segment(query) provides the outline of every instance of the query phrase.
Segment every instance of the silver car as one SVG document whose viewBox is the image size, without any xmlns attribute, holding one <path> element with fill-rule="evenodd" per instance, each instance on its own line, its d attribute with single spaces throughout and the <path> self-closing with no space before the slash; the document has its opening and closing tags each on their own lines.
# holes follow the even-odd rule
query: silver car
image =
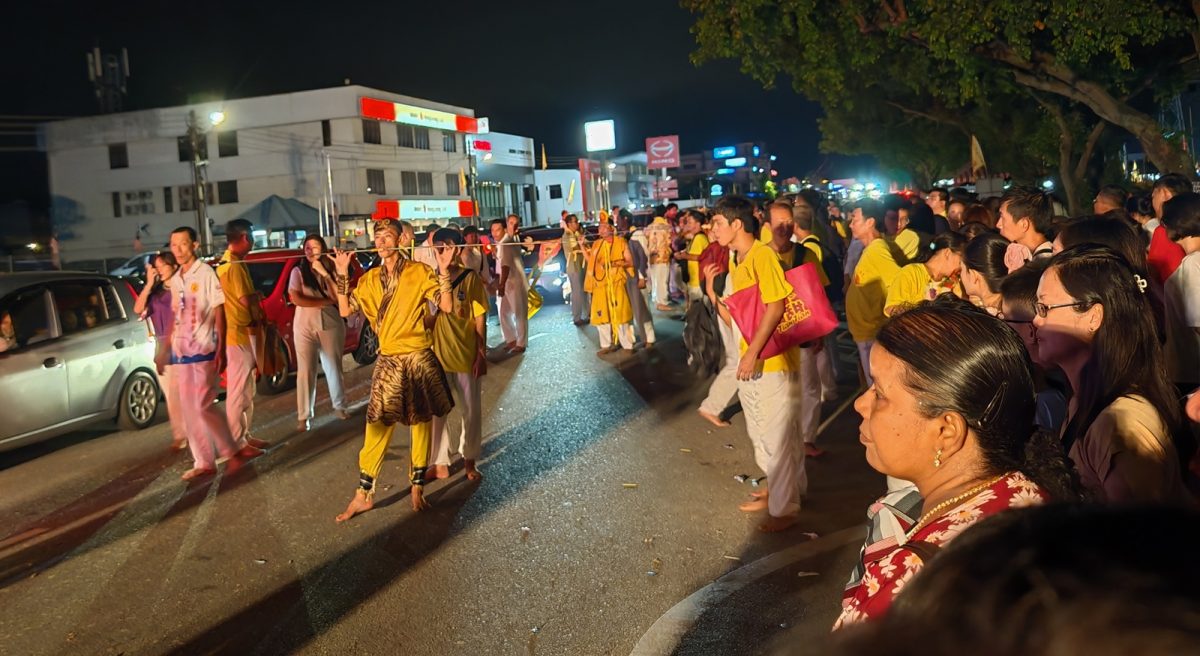
<svg viewBox="0 0 1200 656">
<path fill-rule="evenodd" d="M 154 360 L 155 343 L 147 324 L 133 313 L 134 295 L 128 283 L 115 277 L 83 272 L 33 272 L 0 275 L 0 392 L 5 408 L 0 426 L 0 452 L 54 437 L 92 423 L 115 418 L 121 429 L 141 429 L 153 423 L 161 396 Z"/>
</svg>

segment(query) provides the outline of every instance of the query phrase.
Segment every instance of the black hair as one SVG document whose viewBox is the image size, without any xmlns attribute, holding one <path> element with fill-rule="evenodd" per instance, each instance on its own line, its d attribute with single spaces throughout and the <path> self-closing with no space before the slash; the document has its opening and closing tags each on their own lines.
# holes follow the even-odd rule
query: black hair
<svg viewBox="0 0 1200 656">
<path fill-rule="evenodd" d="M 1147 276 L 1147 255 L 1144 244 L 1138 233 L 1143 231 L 1136 228 L 1126 221 L 1113 221 L 1106 215 L 1084 217 L 1067 223 L 1062 226 L 1057 238 L 1065 250 L 1079 244 L 1094 244 L 1110 248 L 1123 257 L 1133 268 L 1135 272 L 1145 277 Z"/>
<path fill-rule="evenodd" d="M 309 259 L 306 255 L 300 259 L 298 266 L 303 284 L 318 292 L 322 297 L 329 298 L 323 287 L 318 281 Z M 327 243 L 321 235 L 314 233 L 309 233 L 303 238 L 302 246 L 313 240 L 320 244 L 322 249 L 322 254 L 319 258 L 326 272 L 331 274 L 336 270 L 333 261 L 329 256 Z"/>
<path fill-rule="evenodd" d="M 1171 198 L 1164 203 L 1162 222 L 1170 239 L 1175 240 L 1185 237 L 1200 237 L 1200 194 L 1192 192 L 1185 192 Z"/>
<path fill-rule="evenodd" d="M 1032 362 L 1022 339 L 1004 323 L 971 304 L 946 293 L 934 301 L 920 303 L 914 308 L 890 318 L 877 335 L 876 344 L 904 363 L 903 385 L 916 397 L 918 410 L 928 419 L 946 413 L 959 414 L 975 435 L 981 458 L 979 474 L 992 477 L 1020 470 L 1055 499 L 1079 499 L 1078 484 L 1058 437 L 1035 427 L 1036 397 Z"/>
<path fill-rule="evenodd" d="M 985 234 L 995 234 L 994 228 L 984 223 L 976 221 L 967 221 L 959 228 L 959 232 L 970 241 L 979 236 Z"/>
<path fill-rule="evenodd" d="M 816 212 L 808 202 L 803 200 L 793 205 L 791 209 L 794 225 L 799 228 L 806 231 L 813 232 L 815 223 Z"/>
<path fill-rule="evenodd" d="M 744 231 L 754 235 L 757 240 L 761 227 L 759 221 L 754 214 L 754 204 L 745 197 L 736 195 L 729 195 L 721 198 L 715 205 L 713 211 L 714 215 L 721 214 L 731 223 L 736 220 L 742 222 Z"/>
<path fill-rule="evenodd" d="M 1009 274 L 1002 280 L 998 291 L 1006 302 L 1020 306 L 1031 318 L 1035 313 L 1035 305 L 1037 301 L 1037 291 L 1042 274 L 1049 266 L 1049 258 L 1037 258 Z"/>
<path fill-rule="evenodd" d="M 1016 222 L 1027 218 L 1031 223 L 1034 231 L 1049 239 L 1054 237 L 1052 220 L 1054 215 L 1053 200 L 1050 194 L 1034 187 L 1017 185 L 1012 187 L 1004 193 L 1000 200 L 1000 207 L 1007 205 L 1008 212 Z"/>
<path fill-rule="evenodd" d="M 1096 195 L 1096 199 L 1102 198 L 1118 208 L 1124 208 L 1127 200 L 1128 194 L 1123 188 L 1113 185 L 1106 185 L 1099 190 Z"/>
<path fill-rule="evenodd" d="M 175 256 L 171 250 L 161 250 L 156 252 L 151 261 L 153 263 L 154 260 L 161 260 L 167 264 L 177 269 L 180 267 Z M 154 286 L 151 293 L 156 293 L 164 288 L 165 282 L 161 277 L 156 280 L 155 286 Z"/>
<path fill-rule="evenodd" d="M 934 194 L 939 194 L 943 202 L 947 204 L 950 202 L 950 198 L 948 190 L 942 187 L 933 187 L 927 191 L 926 195 L 927 197 Z"/>
<path fill-rule="evenodd" d="M 252 234 L 253 228 L 253 224 L 249 221 L 245 219 L 233 219 L 226 223 L 225 227 L 226 241 L 231 242 L 243 236 L 248 236 Z"/>
<path fill-rule="evenodd" d="M 1164 189 L 1173 197 L 1192 191 L 1193 187 L 1189 178 L 1181 174 L 1175 173 L 1167 173 L 1156 180 L 1152 188 L 1153 190 Z"/>
<path fill-rule="evenodd" d="M 935 233 L 936 229 L 933 210 L 926 204 L 921 202 L 912 204 L 908 211 L 908 228 L 925 235 L 931 235 Z"/>
<path fill-rule="evenodd" d="M 492 220 L 489 224 L 489 229 L 490 226 L 499 225 L 503 228 L 507 227 L 506 219 L 501 218 L 497 218 Z"/>
<path fill-rule="evenodd" d="M 668 211 L 673 208 L 677 210 L 678 210 L 678 204 L 673 202 L 672 203 L 668 203 L 665 207 L 665 211 Z"/>
<path fill-rule="evenodd" d="M 199 241 L 195 229 L 189 226 L 181 226 L 172 230 L 171 234 L 187 234 L 189 238 L 192 242 Z"/>
<path fill-rule="evenodd" d="M 1120 254 L 1110 248 L 1088 244 L 1080 244 L 1056 254 L 1050 263 L 1066 291 L 1080 305 L 1063 311 L 1085 312 L 1095 305 L 1102 305 L 1103 321 L 1095 334 L 1090 356 L 1084 365 L 1080 377 L 1080 389 L 1074 390 L 1077 409 L 1064 430 L 1063 439 L 1068 447 L 1085 433 L 1102 411 L 1121 397 L 1136 394 L 1143 396 L 1155 408 L 1176 445 L 1177 454 L 1182 464 L 1187 462 L 1193 449 L 1190 436 L 1180 424 L 1180 407 L 1173 387 L 1167 378 L 1163 350 L 1156 333 L 1152 308 L 1148 296 L 1141 288 L 1133 268 Z"/>
<path fill-rule="evenodd" d="M 1008 269 L 1004 261 L 1006 252 L 1010 242 L 999 234 L 989 231 L 970 240 L 963 252 L 963 261 L 967 269 L 980 273 L 983 277 L 989 290 L 993 293 L 997 293 L 1001 282 L 1008 273 Z"/>
<path fill-rule="evenodd" d="M 851 212 L 855 209 L 861 210 L 864 219 L 874 219 L 876 223 L 876 228 L 880 233 L 884 232 L 882 225 L 885 213 L 883 204 L 876 200 L 865 197 L 854 202 L 851 206 Z"/>
<path fill-rule="evenodd" d="M 968 240 L 962 235 L 956 232 L 948 231 L 933 236 L 927 243 L 923 243 L 918 255 L 917 261 L 926 261 L 935 254 L 943 250 L 948 250 L 961 256 L 965 251 Z"/>
<path fill-rule="evenodd" d="M 479 229 L 473 225 L 467 225 L 462 228 L 461 232 L 464 237 L 468 235 L 476 235 L 479 233 Z"/>
</svg>

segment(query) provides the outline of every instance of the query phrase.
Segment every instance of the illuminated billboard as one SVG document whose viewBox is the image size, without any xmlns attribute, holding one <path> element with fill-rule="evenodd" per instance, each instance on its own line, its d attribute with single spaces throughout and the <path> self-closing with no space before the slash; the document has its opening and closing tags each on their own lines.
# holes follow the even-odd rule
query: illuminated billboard
<svg viewBox="0 0 1200 656">
<path fill-rule="evenodd" d="M 718 159 L 732 157 L 736 154 L 736 146 L 727 146 L 725 147 L 717 147 L 713 149 L 713 158 Z"/>
<path fill-rule="evenodd" d="M 615 150 L 615 122 L 611 119 L 605 120 L 586 122 L 584 126 L 586 148 L 587 152 Z"/>
<path fill-rule="evenodd" d="M 734 158 L 726 159 L 724 163 L 726 167 L 739 167 L 746 166 L 748 160 L 744 157 L 738 157 Z"/>
</svg>

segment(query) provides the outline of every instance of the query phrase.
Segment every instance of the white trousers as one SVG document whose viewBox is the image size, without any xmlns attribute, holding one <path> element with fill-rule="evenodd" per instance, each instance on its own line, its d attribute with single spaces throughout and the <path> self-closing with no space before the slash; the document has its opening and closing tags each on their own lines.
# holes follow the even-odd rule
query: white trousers
<svg viewBox="0 0 1200 656">
<path fill-rule="evenodd" d="M 627 350 L 632 350 L 634 341 L 634 330 L 632 324 L 626 323 L 617 325 L 618 340 L 621 347 Z M 612 346 L 612 324 L 597 324 L 600 348 L 606 349 Z"/>
<path fill-rule="evenodd" d="M 176 380 L 183 420 L 189 428 L 189 445 L 196 469 L 214 469 L 214 453 L 224 457 L 231 456 L 238 450 L 226 419 L 215 406 L 219 384 L 215 361 L 172 365 L 172 375 Z"/>
<path fill-rule="evenodd" d="M 661 264 L 649 264 L 648 269 L 653 295 L 653 299 L 656 304 L 665 305 L 670 303 L 668 284 L 670 267 L 669 263 L 663 263 Z"/>
<path fill-rule="evenodd" d="M 647 290 L 639 289 L 635 278 L 628 278 L 626 284 L 626 291 L 631 301 L 634 317 L 634 329 L 636 336 L 646 344 L 654 344 L 656 340 L 652 314 L 649 308 Z"/>
<path fill-rule="evenodd" d="M 481 453 L 482 430 L 481 407 L 481 379 L 469 373 L 447 371 L 446 375 L 455 399 L 455 408 L 461 415 L 461 424 L 457 441 L 451 438 L 449 415 L 432 418 L 432 463 L 439 465 L 450 465 L 452 453 L 460 453 L 465 460 L 477 461 Z"/>
<path fill-rule="evenodd" d="M 802 407 L 798 372 L 765 373 L 749 381 L 738 381 L 738 392 L 745 414 L 749 436 L 754 448 L 756 464 L 767 476 L 769 514 L 774 517 L 783 517 L 800 512 L 800 498 L 807 490 L 807 477 L 804 465 L 805 452 L 799 437 L 796 409 Z"/>
<path fill-rule="evenodd" d="M 332 330 L 322 331 L 313 327 L 302 327 L 294 324 L 294 342 L 297 358 L 297 417 L 301 422 L 315 416 L 317 366 L 318 360 L 324 372 L 332 406 L 336 410 L 345 410 L 344 385 L 342 362 L 345 340 L 345 325 L 339 320 Z"/>
<path fill-rule="evenodd" d="M 515 342 L 517 346 L 527 347 L 528 323 L 528 293 L 523 279 L 510 277 L 504 294 L 498 296 L 499 312 L 499 321 L 503 338 L 506 343 Z"/>
<path fill-rule="evenodd" d="M 871 340 L 863 342 L 856 342 L 858 350 L 861 365 L 867 387 L 873 386 L 873 381 L 870 370 L 870 354 L 875 340 Z"/>
<path fill-rule="evenodd" d="M 183 413 L 179 391 L 179 375 L 177 368 L 185 365 L 175 365 L 169 364 L 164 367 L 164 374 L 159 378 L 164 390 L 167 407 L 167 411 L 174 443 L 187 443 L 187 427 Z"/>
<path fill-rule="evenodd" d="M 820 383 L 822 399 L 831 399 L 836 397 L 837 391 L 837 384 L 833 364 L 833 354 L 836 348 L 836 339 L 824 339 L 824 347 L 817 355 L 816 359 Z"/>
<path fill-rule="evenodd" d="M 700 406 L 700 410 L 714 416 L 719 416 L 733 401 L 737 397 L 738 391 L 736 372 L 739 361 L 739 345 L 732 328 L 718 317 L 718 325 L 724 349 L 724 364 L 710 385 L 709 393 Z"/>
<path fill-rule="evenodd" d="M 246 438 L 251 436 L 250 431 L 253 419 L 256 384 L 255 378 L 256 360 L 252 337 L 251 345 L 237 345 L 227 344 L 226 351 L 227 357 L 226 380 L 226 414 L 229 428 L 234 440 L 240 446 L 244 446 Z"/>
<path fill-rule="evenodd" d="M 796 409 L 798 413 L 797 423 L 799 432 L 805 444 L 815 444 L 816 432 L 820 422 L 822 389 L 819 372 L 818 361 L 819 353 L 814 353 L 812 348 L 801 348 L 800 353 L 800 366 L 799 377 L 796 383 L 800 402 Z"/>
<path fill-rule="evenodd" d="M 587 295 L 584 289 L 584 285 L 585 279 L 583 270 L 570 267 L 568 267 L 567 274 L 571 287 L 571 305 L 573 321 L 579 322 L 588 319 L 589 305 Z"/>
</svg>

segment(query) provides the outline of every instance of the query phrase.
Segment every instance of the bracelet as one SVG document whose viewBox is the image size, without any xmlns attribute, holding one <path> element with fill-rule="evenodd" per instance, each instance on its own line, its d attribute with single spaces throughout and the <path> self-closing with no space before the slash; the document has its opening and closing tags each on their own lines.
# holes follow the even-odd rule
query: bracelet
<svg viewBox="0 0 1200 656">
<path fill-rule="evenodd" d="M 340 296 L 350 296 L 350 280 L 348 275 L 344 274 L 337 274 L 335 281 L 336 293 Z"/>
</svg>

